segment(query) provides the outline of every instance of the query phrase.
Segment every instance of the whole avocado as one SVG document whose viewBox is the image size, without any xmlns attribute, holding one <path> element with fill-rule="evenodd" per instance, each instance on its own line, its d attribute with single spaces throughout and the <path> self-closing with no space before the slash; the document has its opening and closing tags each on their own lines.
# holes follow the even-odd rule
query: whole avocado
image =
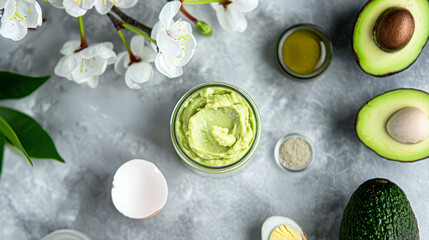
<svg viewBox="0 0 429 240">
<path fill-rule="evenodd" d="M 419 240 L 419 235 L 418 224 L 413 211 L 405 194 L 396 184 L 386 179 L 371 179 L 360 185 L 351 197 L 345 209 L 341 223 L 340 234 L 340 240 L 372 240 L 376 239 L 391 240 Z"/>
</svg>

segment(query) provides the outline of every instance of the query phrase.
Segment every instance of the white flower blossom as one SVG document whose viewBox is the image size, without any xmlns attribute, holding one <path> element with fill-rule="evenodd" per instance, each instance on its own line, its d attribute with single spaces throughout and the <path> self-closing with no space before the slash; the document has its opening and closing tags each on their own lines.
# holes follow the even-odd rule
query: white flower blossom
<svg viewBox="0 0 429 240">
<path fill-rule="evenodd" d="M 76 52 L 80 47 L 80 41 L 76 40 L 73 40 L 66 42 L 60 51 L 64 56 L 60 59 L 55 68 L 55 74 L 73 81 L 79 84 L 87 83 L 91 88 L 95 88 L 98 84 L 98 77 L 105 72 L 107 66 L 116 62 L 116 55 L 113 49 L 113 43 L 108 42 L 92 44 L 81 50 Z"/>
<path fill-rule="evenodd" d="M 247 21 L 243 13 L 249 12 L 255 9 L 258 5 L 258 0 L 226 0 L 219 3 L 211 3 L 212 7 L 215 9 L 219 23 L 224 29 L 236 32 L 244 32 L 248 26 Z"/>
<path fill-rule="evenodd" d="M 173 1 L 166 4 L 161 11 L 159 18 L 160 21 L 154 26 L 151 37 L 156 40 L 157 46 L 155 47 L 158 52 L 156 56 L 155 63 L 156 68 L 163 74 L 170 78 L 181 76 L 183 73 L 182 67 L 189 62 L 193 55 L 197 44 L 192 32 L 192 28 L 190 23 L 182 20 L 174 21 L 173 19 L 180 9 L 181 5 L 180 1 Z"/>
<path fill-rule="evenodd" d="M 0 13 L 3 8 L 3 15 L 1 18 L 1 23 L 0 34 L 5 37 L 16 41 L 21 40 L 27 33 L 29 28 L 35 28 L 42 24 L 42 12 L 39 4 L 34 0 L 0 0 Z"/>
<path fill-rule="evenodd" d="M 138 1 L 139 0 L 96 0 L 95 7 L 97 11 L 101 14 L 105 14 L 109 12 L 111 9 L 113 5 L 120 8 L 130 8 L 135 6 Z"/>
<path fill-rule="evenodd" d="M 47 2 L 48 2 L 55 7 L 60 9 L 64 9 L 63 0 L 47 0 Z"/>
<path fill-rule="evenodd" d="M 78 17 L 83 15 L 96 4 L 96 0 L 63 0 L 63 5 L 65 9 L 66 12 L 70 15 L 74 17 Z"/>
<path fill-rule="evenodd" d="M 118 60 L 115 64 L 115 70 L 118 74 L 123 75 L 125 74 L 125 82 L 128 87 L 132 89 L 139 89 L 142 87 L 139 85 L 151 79 L 153 75 L 153 66 L 149 63 L 155 60 L 156 53 L 150 46 L 145 46 L 143 37 L 139 35 L 135 35 L 131 40 L 130 46 L 132 53 L 140 60 L 137 62 L 132 62 L 130 65 L 130 56 L 128 52 L 124 51 L 118 54 Z"/>
<path fill-rule="evenodd" d="M 101 14 L 105 14 L 109 12 L 114 5 L 120 8 L 130 8 L 136 5 L 138 0 L 48 0 L 52 5 L 57 6 L 61 6 L 58 2 L 62 1 L 62 5 L 65 9 L 67 13 L 74 17 L 78 17 L 83 15 L 90 9 L 95 6 L 95 9 Z"/>
</svg>

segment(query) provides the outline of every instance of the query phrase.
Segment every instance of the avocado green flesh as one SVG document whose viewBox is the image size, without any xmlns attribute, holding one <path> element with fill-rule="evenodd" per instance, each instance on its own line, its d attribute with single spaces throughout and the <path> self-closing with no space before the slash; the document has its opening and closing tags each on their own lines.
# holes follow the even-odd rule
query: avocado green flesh
<svg viewBox="0 0 429 240">
<path fill-rule="evenodd" d="M 419 240 L 419 235 L 418 224 L 411 206 L 404 192 L 395 184 L 385 179 L 372 179 L 362 184 L 352 195 L 345 209 L 341 223 L 340 232 L 340 240 L 375 240 L 396 239 Z"/>
<path fill-rule="evenodd" d="M 386 125 L 391 116 L 398 111 L 407 107 L 415 107 L 429 115 L 429 94 L 422 91 L 411 89 L 401 89 L 385 93 L 376 97 L 366 104 L 362 108 L 359 112 L 356 126 L 356 130 L 359 138 L 364 144 L 381 156 L 392 160 L 407 161 L 415 161 L 429 157 L 429 138 L 417 144 L 404 144 L 397 141 L 391 137 L 387 131 Z"/>
<path fill-rule="evenodd" d="M 175 124 L 175 128 L 177 139 L 183 150 L 192 160 L 204 165 L 218 167 L 229 165 L 238 161 L 248 152 L 254 142 L 256 130 L 255 114 L 252 109 L 243 97 L 236 92 L 225 88 L 217 87 L 207 87 L 196 92 L 187 99 L 180 108 Z"/>
<path fill-rule="evenodd" d="M 368 73 L 377 76 L 383 76 L 403 70 L 409 66 L 417 59 L 428 39 L 429 35 L 429 0 L 411 0 L 407 1 L 401 0 L 371 0 L 364 8 L 360 14 L 356 22 L 353 37 L 353 46 L 356 57 L 362 69 Z M 415 28 L 413 36 L 405 47 L 395 52 L 387 52 L 380 49 L 374 40 L 374 27 L 379 16 L 386 10 L 395 7 L 400 7 L 408 9 L 412 13 L 415 23 Z"/>
</svg>

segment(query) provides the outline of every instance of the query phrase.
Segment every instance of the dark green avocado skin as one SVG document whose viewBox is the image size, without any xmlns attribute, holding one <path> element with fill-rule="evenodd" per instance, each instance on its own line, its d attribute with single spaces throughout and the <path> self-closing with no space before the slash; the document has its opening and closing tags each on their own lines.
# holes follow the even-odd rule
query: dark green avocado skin
<svg viewBox="0 0 429 240">
<path fill-rule="evenodd" d="M 386 179 L 371 179 L 360 185 L 351 197 L 345 209 L 341 223 L 339 240 L 420 240 L 419 235 L 418 224 L 413 211 L 405 194 L 396 184 Z"/>
</svg>

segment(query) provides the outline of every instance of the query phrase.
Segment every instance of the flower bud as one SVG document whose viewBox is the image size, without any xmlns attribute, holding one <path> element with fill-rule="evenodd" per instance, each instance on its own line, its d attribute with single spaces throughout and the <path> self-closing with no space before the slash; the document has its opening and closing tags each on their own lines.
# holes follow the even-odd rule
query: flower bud
<svg viewBox="0 0 429 240">
<path fill-rule="evenodd" d="M 202 21 L 198 21 L 197 24 L 196 23 L 198 29 L 201 34 L 207 36 L 211 36 L 213 33 L 212 29 L 209 24 L 206 24 L 208 23 Z"/>
</svg>

